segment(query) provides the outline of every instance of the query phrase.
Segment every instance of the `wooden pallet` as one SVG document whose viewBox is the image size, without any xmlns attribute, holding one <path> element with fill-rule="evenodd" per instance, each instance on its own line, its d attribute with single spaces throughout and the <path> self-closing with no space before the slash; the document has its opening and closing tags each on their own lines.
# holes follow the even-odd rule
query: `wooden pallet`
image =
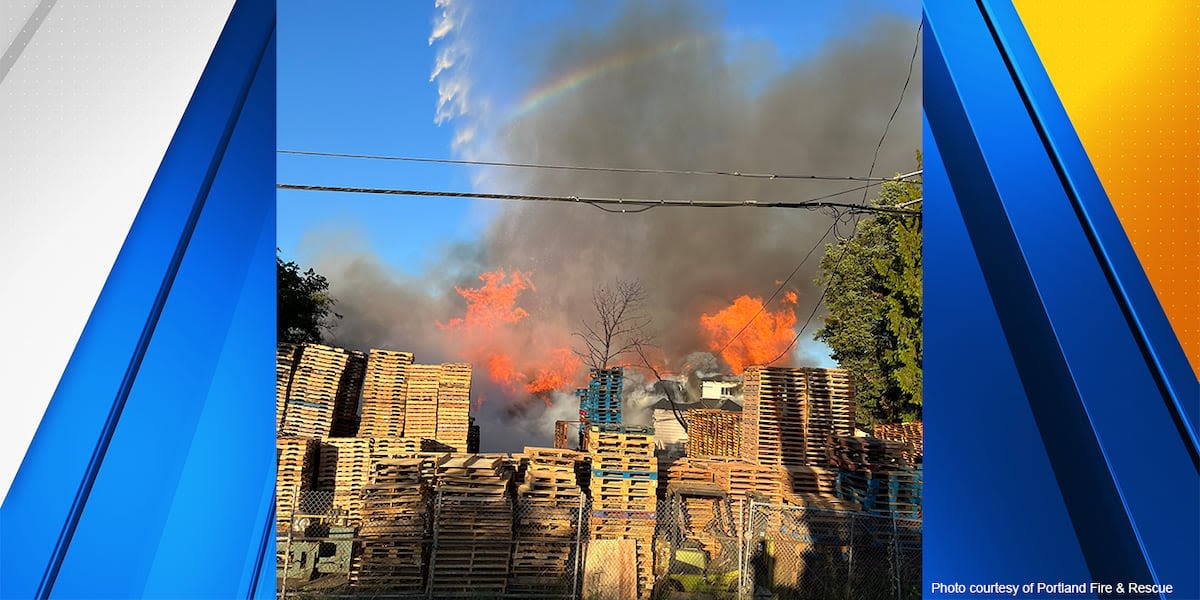
<svg viewBox="0 0 1200 600">
<path fill-rule="evenodd" d="M 435 525 L 437 541 L 431 561 L 431 585 L 435 595 L 466 591 L 485 591 L 503 593 L 508 579 L 513 535 L 513 504 L 508 494 L 513 473 L 513 462 L 497 456 L 455 454 L 441 461 L 436 467 L 439 502 Z"/>
<path fill-rule="evenodd" d="M 689 457 L 726 456 L 736 457 L 741 455 L 742 429 L 742 416 L 740 412 L 715 409 L 691 409 L 686 414 L 688 426 L 687 432 L 686 453 Z"/>
<path fill-rule="evenodd" d="M 827 451 L 827 457 L 830 464 L 840 469 L 854 471 L 859 470 L 878 471 L 909 468 L 920 463 L 920 458 L 910 442 L 892 441 L 869 437 L 840 436 L 833 438 Z"/>
<path fill-rule="evenodd" d="M 873 433 L 876 438 L 910 444 L 915 452 L 915 457 L 918 461 L 923 455 L 923 422 L 918 421 L 914 422 L 889 424 L 879 424 L 875 425 Z"/>
<path fill-rule="evenodd" d="M 277 441 L 276 517 L 277 529 L 284 530 L 290 527 L 294 507 L 298 499 L 296 494 L 312 489 L 318 464 L 317 443 L 312 439 L 279 437 Z"/>
<path fill-rule="evenodd" d="M 372 349 L 368 355 L 367 366 L 362 389 L 362 412 L 359 435 L 366 437 L 401 437 L 404 431 L 408 370 L 413 361 L 412 353 Z"/>
<path fill-rule="evenodd" d="M 853 389 L 848 372 L 837 369 L 750 367 L 745 371 L 743 422 L 742 457 L 747 461 L 768 464 L 792 466 L 820 466 L 828 463 L 826 450 L 831 436 L 851 435 L 853 428 L 852 399 Z"/>
<path fill-rule="evenodd" d="M 277 345 L 276 362 L 276 431 L 280 431 L 286 411 L 286 405 L 293 372 L 299 353 L 299 345 L 283 343 Z"/>
<path fill-rule="evenodd" d="M 419 437 L 436 439 L 437 429 L 437 414 L 438 384 L 441 369 L 440 365 L 424 365 L 414 364 L 409 368 L 406 399 L 404 436 L 409 437 Z"/>
</svg>

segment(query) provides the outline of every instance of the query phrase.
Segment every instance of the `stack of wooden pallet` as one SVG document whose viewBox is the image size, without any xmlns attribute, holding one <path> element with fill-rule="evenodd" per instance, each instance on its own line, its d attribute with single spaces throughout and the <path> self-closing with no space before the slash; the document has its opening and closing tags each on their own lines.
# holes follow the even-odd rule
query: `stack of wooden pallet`
<svg viewBox="0 0 1200 600">
<path fill-rule="evenodd" d="M 827 448 L 832 437 L 852 435 L 854 430 L 853 397 L 852 379 L 848 371 L 841 369 L 804 368 L 807 381 L 807 396 L 805 400 L 805 464 L 812 466 L 822 466 L 827 464 Z"/>
<path fill-rule="evenodd" d="M 465 452 L 472 453 L 480 453 L 481 435 L 480 426 L 476 424 L 474 416 L 470 416 L 469 419 L 467 440 L 466 441 L 467 447 Z"/>
<path fill-rule="evenodd" d="M 471 365 L 463 363 L 447 363 L 441 365 L 438 384 L 436 426 L 435 439 L 453 448 L 458 452 L 466 452 L 469 427 L 469 418 L 471 383 Z"/>
<path fill-rule="evenodd" d="M 298 494 L 311 489 L 317 466 L 317 442 L 309 439 L 281 437 L 277 439 L 276 525 L 278 530 L 285 531 L 291 526 L 293 510 L 298 500 Z"/>
<path fill-rule="evenodd" d="M 589 431 L 588 426 L 594 424 L 616 425 L 623 422 L 622 396 L 623 392 L 623 369 L 619 367 L 604 369 L 592 369 L 588 387 L 576 390 L 576 395 L 580 400 L 580 424 L 579 429 L 580 447 L 585 449 L 588 445 L 587 435 Z"/>
<path fill-rule="evenodd" d="M 669 484 L 710 483 L 715 483 L 715 474 L 710 466 L 710 462 L 702 459 L 688 457 L 679 459 L 672 463 L 667 472 Z"/>
<path fill-rule="evenodd" d="M 366 353 L 355 351 L 348 351 L 348 358 L 339 383 L 338 391 L 335 403 L 335 411 L 330 433 L 330 437 L 351 437 L 357 435 L 359 426 L 359 404 L 367 363 L 367 357 Z"/>
<path fill-rule="evenodd" d="M 592 469 L 589 487 L 592 500 L 592 513 L 590 518 L 591 540 L 630 539 L 636 541 L 638 588 L 640 597 L 647 597 L 653 586 L 653 539 L 656 523 L 658 466 L 654 454 L 654 437 L 652 428 L 630 426 L 589 424 L 586 437 L 587 449 L 592 458 Z"/>
<path fill-rule="evenodd" d="M 768 464 L 804 464 L 804 433 L 803 402 L 807 395 L 806 378 L 803 369 L 761 367 L 748 367 L 744 373 L 744 395 L 742 456 L 748 462 Z"/>
<path fill-rule="evenodd" d="M 877 471 L 905 468 L 914 464 L 915 452 L 908 442 L 891 441 L 868 437 L 840 436 L 834 438 L 828 454 L 830 464 L 843 470 L 854 471 L 862 470 Z"/>
<path fill-rule="evenodd" d="M 923 422 L 918 421 L 914 422 L 875 425 L 873 435 L 880 439 L 907 443 L 912 446 L 916 456 L 916 462 L 920 462 L 920 459 L 923 455 Z"/>
<path fill-rule="evenodd" d="M 408 368 L 407 391 L 405 404 L 404 429 L 404 437 L 412 437 L 436 439 L 437 429 L 437 412 L 439 383 L 441 371 L 441 365 L 432 365 L 414 364 Z"/>
<path fill-rule="evenodd" d="M 430 576 L 433 595 L 440 596 L 468 593 L 505 593 L 513 532 L 513 506 L 508 494 L 512 470 L 503 458 L 477 455 L 464 456 L 458 455 L 443 461 L 437 467 L 437 490 L 438 498 L 434 525 L 436 529 Z"/>
<path fill-rule="evenodd" d="M 784 467 L 777 465 L 766 465 L 749 463 L 744 461 L 710 462 L 709 466 L 714 473 L 714 482 L 729 494 L 731 500 L 735 502 L 748 500 L 752 496 L 756 496 L 759 500 L 777 504 L 782 501 L 783 493 L 788 490 L 788 474 Z"/>
<path fill-rule="evenodd" d="M 358 524 L 362 517 L 362 492 L 370 481 L 372 463 L 371 452 L 371 438 L 327 438 L 320 443 L 320 465 L 317 477 L 317 488 L 333 492 L 333 508 L 344 514 L 349 524 Z"/>
<path fill-rule="evenodd" d="M 835 497 L 835 486 L 837 474 L 837 470 L 821 467 L 799 466 L 786 467 L 788 481 L 784 488 L 786 492 L 831 498 Z"/>
<path fill-rule="evenodd" d="M 515 543 L 507 592 L 534 594 L 560 588 L 570 582 L 569 567 L 579 523 L 578 519 L 584 507 L 582 492 L 577 480 L 576 464 L 584 458 L 581 453 L 563 449 L 526 447 L 523 452 L 524 480 L 517 490 L 516 509 Z"/>
<path fill-rule="evenodd" d="M 361 410 L 361 420 L 358 434 L 364 437 L 399 438 L 404 434 L 408 368 L 414 363 L 412 353 L 373 349 L 369 353 L 362 387 Z"/>
<path fill-rule="evenodd" d="M 689 457 L 722 456 L 736 457 L 741 455 L 742 427 L 742 417 L 740 412 L 715 409 L 693 409 L 688 411 L 686 417 L 688 425 L 687 433 L 686 452 Z"/>
<path fill-rule="evenodd" d="M 819 466 L 827 463 L 826 447 L 831 436 L 851 435 L 853 426 L 852 389 L 848 372 L 838 369 L 751 367 L 745 371 L 744 393 L 742 457 L 749 462 L 793 466 Z"/>
<path fill-rule="evenodd" d="M 282 435 L 288 437 L 323 438 L 330 435 L 337 410 L 338 392 L 350 353 L 344 350 L 316 344 L 308 344 L 303 347 L 292 374 L 288 399 L 280 430 Z"/>
<path fill-rule="evenodd" d="M 299 353 L 299 347 L 294 344 L 277 344 L 276 365 L 276 372 L 277 376 L 276 383 L 276 431 L 280 431 L 285 415 L 289 387 L 291 383 L 293 369 Z"/>
<path fill-rule="evenodd" d="M 555 424 L 554 448 L 564 449 L 568 448 L 568 429 L 571 422 L 563 420 L 558 420 Z"/>
<path fill-rule="evenodd" d="M 836 485 L 837 497 L 860 504 L 865 511 L 916 519 L 921 517 L 922 509 L 923 471 L 920 467 L 913 469 L 901 469 L 885 471 L 839 471 Z"/>
<path fill-rule="evenodd" d="M 370 484 L 363 489 L 363 522 L 360 530 L 361 550 L 352 565 L 351 582 L 356 588 L 385 589 L 390 593 L 419 593 L 425 591 L 423 567 L 426 563 L 425 544 L 429 531 L 430 486 L 421 477 L 421 458 L 384 459 L 375 464 Z"/>
</svg>

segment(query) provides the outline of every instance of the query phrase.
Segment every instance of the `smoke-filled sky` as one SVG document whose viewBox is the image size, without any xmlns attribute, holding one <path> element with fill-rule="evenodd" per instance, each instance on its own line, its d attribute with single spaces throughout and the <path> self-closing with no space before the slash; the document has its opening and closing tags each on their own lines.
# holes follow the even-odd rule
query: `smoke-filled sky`
<svg viewBox="0 0 1200 600">
<path fill-rule="evenodd" d="M 624 167 L 863 176 L 904 83 L 915 40 L 918 3 L 853 2 L 839 8 L 797 9 L 794 4 L 670 2 L 552 3 L 536 14 L 481 1 L 437 0 L 417 28 L 409 14 L 319 15 L 316 7 L 280 8 L 280 148 Z M 672 375 L 716 369 L 727 374 L 784 352 L 821 294 L 812 283 L 819 251 L 764 309 L 763 303 L 829 229 L 832 220 L 824 213 L 781 209 L 657 209 L 635 215 L 606 213 L 594 207 L 280 192 L 279 241 L 282 251 L 328 276 L 342 315 L 332 343 L 355 348 L 380 347 L 415 351 L 419 362 L 471 361 L 485 451 L 549 444 L 555 418 L 573 419 L 578 408 L 570 392 L 585 371 L 571 350 L 579 321 L 594 318 L 591 300 L 595 286 L 621 279 L 644 284 L 654 366 Z M 284 182 L 547 194 L 731 201 L 803 200 L 859 184 L 698 176 L 455 168 L 284 156 L 278 174 Z M 912 171 L 919 146 L 920 59 L 879 158 L 876 176 Z M 810 339 L 820 322 L 812 323 L 786 358 L 794 364 L 829 364 L 827 350 Z M 754 323 L 718 357 L 718 349 L 762 308 Z M 635 384 L 627 391 L 642 403 L 654 397 Z M 652 382 L 648 373 L 633 370 L 638 381 Z M 861 191 L 837 199 L 860 202 Z M 641 364 L 635 355 L 616 362 Z"/>
</svg>

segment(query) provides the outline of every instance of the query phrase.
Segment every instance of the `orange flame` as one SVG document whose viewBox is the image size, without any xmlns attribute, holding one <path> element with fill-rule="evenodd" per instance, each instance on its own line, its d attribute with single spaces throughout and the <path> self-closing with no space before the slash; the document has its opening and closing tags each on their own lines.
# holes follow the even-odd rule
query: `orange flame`
<svg viewBox="0 0 1200 600">
<path fill-rule="evenodd" d="M 714 314 L 703 314 L 700 319 L 701 328 L 709 349 L 713 351 L 721 351 L 721 357 L 728 364 L 735 374 L 741 374 L 747 366 L 766 363 L 787 350 L 795 335 L 793 328 L 796 324 L 796 317 L 792 307 L 797 301 L 797 293 L 790 291 L 785 294 L 785 306 L 778 311 L 764 310 L 762 299 L 743 295 L 739 297 L 729 306 Z M 728 342 L 741 331 L 733 343 Z"/>
<path fill-rule="evenodd" d="M 530 290 L 536 291 L 527 273 L 515 271 L 511 274 L 511 282 L 503 283 L 507 276 L 503 270 L 482 273 L 478 278 L 485 283 L 477 289 L 455 287 L 456 292 L 469 302 L 466 317 L 453 319 L 445 324 L 437 324 L 443 329 L 466 328 L 493 329 L 499 325 L 515 323 L 528 316 L 528 312 L 516 305 L 517 296 L 523 291 Z"/>
<path fill-rule="evenodd" d="M 548 337 L 532 329 L 536 324 L 529 321 L 530 313 L 518 305 L 518 298 L 526 291 L 537 292 L 528 274 L 516 270 L 510 274 L 500 270 L 481 274 L 479 278 L 483 283 L 479 288 L 454 288 L 468 303 L 466 315 L 437 325 L 441 330 L 454 333 L 450 340 L 471 363 L 482 367 L 492 381 L 514 396 L 525 394 L 539 397 L 549 406 L 549 392 L 567 388 L 581 368 L 581 361 L 567 348 L 547 346 L 543 343 L 529 343 L 530 338 L 540 340 Z"/>
</svg>

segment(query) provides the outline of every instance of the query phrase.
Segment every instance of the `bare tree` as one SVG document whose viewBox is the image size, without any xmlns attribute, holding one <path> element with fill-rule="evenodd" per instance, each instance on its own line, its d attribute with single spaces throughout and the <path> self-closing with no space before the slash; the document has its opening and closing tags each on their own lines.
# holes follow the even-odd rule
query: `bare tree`
<svg viewBox="0 0 1200 600">
<path fill-rule="evenodd" d="M 652 341 L 648 329 L 652 319 L 644 312 L 647 294 L 641 282 L 617 279 L 612 286 L 600 285 L 593 290 L 594 321 L 582 320 L 574 335 L 582 341 L 583 345 L 572 350 L 591 368 L 596 369 L 607 368 L 618 358 Z"/>
</svg>

